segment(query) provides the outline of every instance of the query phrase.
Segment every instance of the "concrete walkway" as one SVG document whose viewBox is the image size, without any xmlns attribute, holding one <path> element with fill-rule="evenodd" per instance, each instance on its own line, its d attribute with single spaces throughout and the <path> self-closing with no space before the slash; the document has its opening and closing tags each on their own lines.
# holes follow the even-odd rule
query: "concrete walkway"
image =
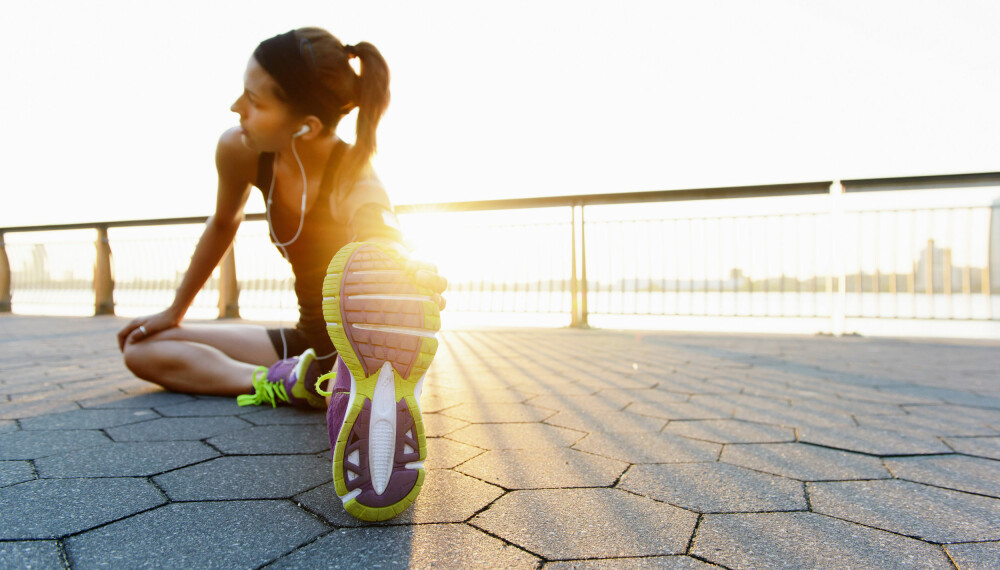
<svg viewBox="0 0 1000 570">
<path fill-rule="evenodd" d="M 122 366 L 113 335 L 125 319 L 20 317 L 0 315 L 0 567 L 335 567 L 696 568 L 700 567 L 1000 568 L 1000 342 L 508 329 L 447 331 L 428 377 L 423 400 L 429 452 L 424 490 L 411 509 L 388 524 L 364 525 L 345 514 L 332 489 L 324 414 L 287 409 L 238 408 L 234 400 L 165 393 L 132 377 Z"/>
</svg>

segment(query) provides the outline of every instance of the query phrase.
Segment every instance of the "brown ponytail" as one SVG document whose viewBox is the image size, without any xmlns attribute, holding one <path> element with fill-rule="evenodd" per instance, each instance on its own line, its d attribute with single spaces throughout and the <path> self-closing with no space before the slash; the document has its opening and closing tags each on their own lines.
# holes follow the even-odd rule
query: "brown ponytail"
<svg viewBox="0 0 1000 570">
<path fill-rule="evenodd" d="M 318 79 L 336 98 L 342 106 L 340 115 L 324 127 L 333 131 L 342 117 L 358 106 L 355 143 L 348 149 L 333 178 L 337 202 L 342 202 L 347 196 L 354 184 L 370 173 L 370 161 L 377 148 L 376 129 L 389 104 L 389 69 L 384 59 L 375 46 L 367 42 L 361 42 L 353 46 L 345 46 L 327 31 L 320 28 L 301 28 L 294 31 L 296 38 L 308 41 L 314 71 Z M 360 63 L 360 73 L 355 73 L 349 62 L 350 57 L 357 57 Z"/>
</svg>

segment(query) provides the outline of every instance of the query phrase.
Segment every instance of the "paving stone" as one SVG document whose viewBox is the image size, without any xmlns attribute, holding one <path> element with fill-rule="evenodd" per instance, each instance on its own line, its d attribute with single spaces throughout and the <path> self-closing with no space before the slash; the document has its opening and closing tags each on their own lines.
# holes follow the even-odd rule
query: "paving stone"
<svg viewBox="0 0 1000 570">
<path fill-rule="evenodd" d="M 704 513 L 783 511 L 805 510 L 807 506 L 803 486 L 801 482 L 762 473 L 723 463 L 700 463 L 696 464 L 652 465 L 636 465 L 629 469 L 616 487 L 691 510 Z"/>
<path fill-rule="evenodd" d="M 261 406 L 259 411 L 241 414 L 240 418 L 255 425 L 289 425 L 312 424 L 326 426 L 326 410 L 308 410 L 287 406 L 272 408 L 268 406 Z"/>
<path fill-rule="evenodd" d="M 587 411 L 583 412 L 569 411 L 562 411 L 545 420 L 545 423 L 586 432 L 619 433 L 624 434 L 638 432 L 659 433 L 667 422 L 664 419 L 638 415 L 623 411 L 595 412 Z"/>
<path fill-rule="evenodd" d="M 655 389 L 646 389 L 642 390 L 611 388 L 602 390 L 589 398 L 594 398 L 601 402 L 603 406 L 590 406 L 586 409 L 601 410 L 612 408 L 619 411 L 632 404 L 643 403 L 653 403 L 660 404 L 685 402 L 690 398 L 688 394 L 677 393 Z M 578 402 L 585 403 L 585 397 L 580 396 Z M 574 409 L 571 407 L 564 407 L 558 409 Z"/>
<path fill-rule="evenodd" d="M 4 524 L 0 526 L 0 539 L 12 540 L 57 538 L 101 525 L 165 503 L 165 497 L 146 479 L 118 478 L 99 479 L 47 479 L 31 481 L 0 489 L 0 510 L 3 514 Z"/>
<path fill-rule="evenodd" d="M 1000 436 L 996 437 L 967 437 L 945 438 L 943 441 L 957 452 L 965 454 L 1000 460 Z"/>
<path fill-rule="evenodd" d="M 584 436 L 583 432 L 537 423 L 525 423 L 521 424 L 475 424 L 467 426 L 447 435 L 447 438 L 485 449 L 531 449 L 561 447 L 568 447 Z"/>
<path fill-rule="evenodd" d="M 994 570 L 1000 567 L 1000 542 L 984 542 L 980 543 L 946 545 L 945 548 L 958 568 L 965 570 Z"/>
<path fill-rule="evenodd" d="M 50 456 L 36 460 L 35 465 L 41 478 L 103 477 L 129 477 L 154 475 L 173 469 L 200 462 L 218 456 L 218 452 L 201 442 L 187 441 L 168 442 L 114 443 L 109 445 Z"/>
<path fill-rule="evenodd" d="M 221 502 L 175 503 L 66 539 L 67 555 L 73 567 L 89 568 L 103 566 L 130 568 L 153 566 L 167 568 L 249 568 L 261 565 L 315 538 L 328 530 L 324 524 L 287 501 L 227 501 Z"/>
<path fill-rule="evenodd" d="M 614 489 L 556 489 L 516 491 L 506 494 L 470 522 L 476 526 L 550 560 L 684 554 L 698 516 L 691 512 Z"/>
<path fill-rule="evenodd" d="M 736 568 L 786 568 L 796 570 L 803 568 L 873 569 L 953 568 L 940 548 L 920 541 L 807 512 L 788 513 L 732 514 L 706 515 L 701 522 L 691 548 L 691 555 L 725 566 Z"/>
<path fill-rule="evenodd" d="M 159 406 L 154 409 L 163 416 L 168 417 L 211 416 L 229 416 L 244 413 L 251 413 L 259 411 L 253 407 L 241 407 L 237 405 L 236 398 L 215 397 L 211 398 L 202 397 L 201 399 L 173 405 Z"/>
<path fill-rule="evenodd" d="M 129 394 L 121 392 L 104 396 L 79 400 L 78 403 L 84 408 L 114 409 L 129 408 L 152 408 L 158 406 L 166 406 L 196 400 L 191 396 L 169 391 L 158 390 L 158 391 L 139 394 Z"/>
<path fill-rule="evenodd" d="M 271 455 L 267 456 L 248 456 L 222 457 L 157 476 L 153 479 L 173 501 L 288 498 L 331 480 L 331 462 L 314 456 L 298 455 Z"/>
<path fill-rule="evenodd" d="M 523 569 L 536 568 L 540 562 L 537 558 L 519 549 L 510 546 L 478 530 L 462 524 L 434 524 L 410 526 L 375 526 L 341 529 L 335 531 L 275 562 L 266 568 L 313 568 L 346 569 L 357 568 L 360 560 L 369 568 L 391 569 L 458 568 L 474 567 Z"/>
<path fill-rule="evenodd" d="M 442 437 L 470 424 L 467 422 L 436 413 L 432 414 L 424 413 L 423 418 L 425 434 L 426 437 Z"/>
<path fill-rule="evenodd" d="M 687 556 L 659 556 L 655 557 L 621 558 L 561 561 L 545 564 L 545 570 L 637 570 L 652 569 L 675 570 L 696 570 L 718 568 L 720 567 L 713 564 L 709 564 Z"/>
<path fill-rule="evenodd" d="M 609 390 L 604 390 L 596 394 L 580 395 L 555 395 L 537 396 L 527 400 L 525 404 L 554 411 L 599 412 L 608 412 L 619 411 L 632 401 L 631 397 L 622 403 L 613 397 L 616 393 L 632 394 L 633 391 Z M 669 395 L 673 400 L 683 401 L 684 397 L 679 395 Z"/>
<path fill-rule="evenodd" d="M 31 464 L 27 461 L 0 461 L 0 488 L 35 479 L 35 473 Z"/>
<path fill-rule="evenodd" d="M 904 416 L 872 416 L 860 415 L 854 416 L 858 424 L 863 427 L 882 429 L 920 436 L 927 435 L 936 437 L 941 436 L 999 436 L 1000 432 L 991 428 L 983 422 L 960 417 L 943 418 L 939 417 L 916 416 L 912 414 Z"/>
<path fill-rule="evenodd" d="M 65 568 L 61 549 L 56 541 L 44 541 L 0 542 L 0 567 L 4 568 L 35 569 L 42 569 Z"/>
<path fill-rule="evenodd" d="M 891 474 L 885 468 L 879 458 L 800 443 L 728 445 L 723 449 L 721 461 L 802 481 L 818 481 L 891 478 Z"/>
<path fill-rule="evenodd" d="M 886 459 L 886 465 L 897 478 L 917 482 L 973 493 L 1000 498 L 1000 461 L 963 456 L 947 455 L 943 456 L 933 456 Z"/>
<path fill-rule="evenodd" d="M 501 496 L 503 491 L 499 488 L 479 480 L 450 470 L 428 469 L 420 493 L 410 508 L 397 517 L 377 524 L 386 525 L 463 522 Z M 337 527 L 360 526 L 371 524 L 354 518 L 343 509 L 341 500 L 337 497 L 332 481 L 295 497 L 299 504 L 321 516 Z"/>
<path fill-rule="evenodd" d="M 1000 500 L 898 480 L 808 483 L 807 488 L 813 511 L 870 526 L 938 543 L 1000 540 Z"/>
<path fill-rule="evenodd" d="M 73 402 L 54 400 L 41 400 L 37 401 L 14 403 L 8 402 L 4 403 L 0 403 L 0 420 L 7 420 L 24 419 L 51 414 L 62 413 L 79 409 L 79 407 Z"/>
<path fill-rule="evenodd" d="M 315 453 L 330 449 L 329 436 L 326 425 L 273 425 L 271 426 L 259 426 L 228 433 L 210 438 L 207 442 L 226 454 L 282 454 Z"/>
<path fill-rule="evenodd" d="M 434 437 L 426 438 L 427 454 L 424 464 L 425 469 L 451 469 L 480 454 L 484 450 L 465 444 L 444 438 Z"/>
<path fill-rule="evenodd" d="M 471 423 L 524 423 L 541 421 L 555 413 L 553 411 L 518 403 L 495 403 L 484 400 L 480 400 L 473 403 L 464 403 L 441 412 L 444 415 L 462 420 Z"/>
<path fill-rule="evenodd" d="M 851 427 L 857 425 L 849 415 L 839 414 L 832 414 L 805 409 L 787 407 L 789 408 L 769 409 L 737 408 L 733 416 L 734 419 L 791 427 L 830 427 L 839 428 L 843 426 Z"/>
<path fill-rule="evenodd" d="M 668 434 L 649 434 L 645 433 L 617 434 L 591 433 L 572 447 L 575 449 L 629 463 L 679 463 L 713 461 L 718 459 L 722 446 L 717 444 L 695 440 Z"/>
<path fill-rule="evenodd" d="M 112 428 L 118 426 L 146 421 L 157 418 L 157 414 L 148 409 L 130 410 L 103 410 L 81 409 L 62 413 L 29 418 L 21 421 L 21 427 L 25 430 L 78 430 Z"/>
<path fill-rule="evenodd" d="M 250 428 L 252 425 L 236 417 L 193 417 L 189 418 L 163 418 L 141 423 L 118 427 L 105 430 L 116 441 L 162 441 L 201 440 L 229 432 Z"/>
<path fill-rule="evenodd" d="M 662 432 L 717 443 L 763 443 L 790 442 L 795 440 L 794 430 L 790 428 L 737 420 L 694 420 L 690 421 L 671 421 Z"/>
<path fill-rule="evenodd" d="M 1000 410 L 945 404 L 943 405 L 915 406 L 904 406 L 908 413 L 914 416 L 931 418 L 948 419 L 961 418 L 986 424 L 996 429 L 1000 429 Z"/>
<path fill-rule="evenodd" d="M 111 440 L 98 430 L 67 430 L 65 431 L 23 431 L 0 434 L 0 460 L 28 460 L 85 448 L 110 444 Z"/>
<path fill-rule="evenodd" d="M 554 448 L 531 450 L 501 450 L 489 451 L 459 466 L 459 471 L 508 489 L 529 489 L 583 487 L 606 487 L 613 484 L 629 465 L 626 463 L 570 449 Z"/>
<path fill-rule="evenodd" d="M 938 439 L 927 435 L 912 435 L 893 431 L 860 427 L 828 428 L 809 426 L 799 428 L 798 435 L 801 442 L 874 455 L 906 455 L 950 453 L 951 449 Z"/>
<path fill-rule="evenodd" d="M 721 410 L 716 407 L 699 403 L 685 402 L 669 402 L 657 403 L 639 402 L 630 404 L 625 410 L 630 413 L 669 420 L 725 419 L 731 417 L 731 412 Z"/>
</svg>

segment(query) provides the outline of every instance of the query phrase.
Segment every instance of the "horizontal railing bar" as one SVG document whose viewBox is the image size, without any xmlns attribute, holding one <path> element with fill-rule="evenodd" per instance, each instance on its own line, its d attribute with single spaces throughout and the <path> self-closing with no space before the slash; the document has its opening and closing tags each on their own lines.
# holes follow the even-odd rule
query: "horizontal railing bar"
<svg viewBox="0 0 1000 570">
<path fill-rule="evenodd" d="M 840 180 L 847 192 L 936 189 L 943 187 L 976 187 L 1000 185 L 1000 172 L 986 172 L 984 173 L 974 173 L 933 175 L 902 177 Z"/>
<path fill-rule="evenodd" d="M 828 193 L 831 181 L 745 186 L 572 195 L 473 201 L 396 205 L 397 213 L 463 212 L 496 210 L 619 204 L 778 196 Z M 977 173 L 871 179 L 842 180 L 846 192 L 915 189 L 913 186 L 983 186 L 1000 183 L 1000 172 Z M 189 224 L 205 223 L 209 216 L 93 222 L 10 227 L 0 228 L 0 235 L 5 233 Z M 265 221 L 265 213 L 252 213 L 245 216 L 247 221 Z"/>
<path fill-rule="evenodd" d="M 397 213 L 475 211 L 556 207 L 604 205 L 733 198 L 779 196 L 828 193 L 831 182 L 810 182 L 804 183 L 734 187 L 705 188 L 697 189 L 591 194 L 477 201 L 421 204 L 396 206 Z"/>
</svg>

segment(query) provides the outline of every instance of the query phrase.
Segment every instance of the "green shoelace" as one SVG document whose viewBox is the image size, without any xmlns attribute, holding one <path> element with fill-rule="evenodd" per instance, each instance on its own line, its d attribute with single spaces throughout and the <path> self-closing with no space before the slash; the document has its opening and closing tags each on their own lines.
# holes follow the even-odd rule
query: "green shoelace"
<svg viewBox="0 0 1000 570">
<path fill-rule="evenodd" d="M 260 405 L 266 403 L 268 403 L 275 407 L 279 401 L 289 403 L 290 399 L 286 392 L 283 382 L 279 381 L 275 382 L 269 381 L 267 377 L 267 367 L 261 366 L 254 371 L 252 378 L 252 383 L 255 393 L 237 396 L 237 402 L 238 406 Z"/>
</svg>

